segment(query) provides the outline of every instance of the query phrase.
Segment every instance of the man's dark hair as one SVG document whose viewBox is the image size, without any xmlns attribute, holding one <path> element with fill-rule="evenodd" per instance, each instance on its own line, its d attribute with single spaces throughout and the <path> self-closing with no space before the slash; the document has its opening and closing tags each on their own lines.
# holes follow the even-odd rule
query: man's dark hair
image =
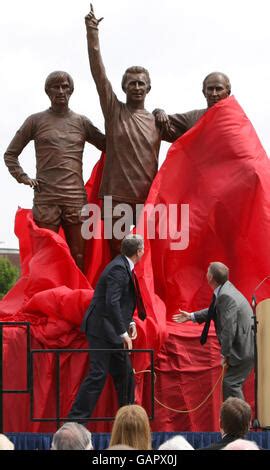
<svg viewBox="0 0 270 470">
<path fill-rule="evenodd" d="M 143 67 L 139 66 L 132 66 L 127 69 L 126 70 L 122 78 L 122 88 L 125 93 L 126 89 L 125 87 L 127 79 L 127 78 L 129 74 L 140 73 L 141 73 L 145 74 L 149 90 L 150 90 L 151 86 L 151 82 L 150 77 L 148 70 Z"/>
<path fill-rule="evenodd" d="M 60 428 L 59 428 L 53 436 L 51 448 L 53 450 L 91 450 L 93 449 L 91 437 L 91 433 L 82 425 L 78 423 L 74 422 L 67 422 Z"/>
<path fill-rule="evenodd" d="M 243 437 L 249 430 L 251 418 L 251 408 L 249 404 L 243 400 L 239 398 L 235 397 L 228 397 L 222 405 L 220 415 L 220 424 L 225 434 L 232 434 L 238 437 Z"/>
<path fill-rule="evenodd" d="M 71 92 L 75 91 L 74 90 L 74 83 L 72 78 L 71 75 L 66 72 L 62 71 L 54 71 L 47 76 L 45 83 L 45 91 L 48 95 L 48 91 L 50 87 L 51 87 L 53 83 L 58 82 L 58 81 L 63 79 L 67 79 L 69 83 Z"/>
<path fill-rule="evenodd" d="M 228 280 L 229 276 L 229 268 L 224 264 L 220 262 L 211 262 L 209 266 L 209 271 L 212 276 L 214 280 L 218 285 L 222 285 Z"/>
<path fill-rule="evenodd" d="M 121 254 L 128 257 L 131 257 L 136 254 L 138 250 L 142 249 L 144 245 L 144 241 L 141 235 L 137 234 L 129 234 L 122 240 L 121 245 Z"/>
<path fill-rule="evenodd" d="M 206 83 L 208 79 L 215 75 L 219 75 L 220 76 L 224 79 L 226 83 L 226 86 L 229 96 L 231 92 L 231 84 L 229 79 L 227 75 L 221 72 L 212 72 L 205 77 L 203 81 L 203 92 L 205 91 Z"/>
</svg>

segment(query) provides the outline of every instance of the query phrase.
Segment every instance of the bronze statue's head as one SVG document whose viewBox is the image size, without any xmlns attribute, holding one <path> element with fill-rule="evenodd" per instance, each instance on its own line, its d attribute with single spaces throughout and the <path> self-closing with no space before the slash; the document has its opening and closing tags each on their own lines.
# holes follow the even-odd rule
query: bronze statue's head
<svg viewBox="0 0 270 470">
<path fill-rule="evenodd" d="M 54 84 L 64 80 L 67 80 L 69 84 L 71 94 L 73 93 L 74 89 L 74 83 L 72 77 L 67 72 L 63 71 L 54 71 L 47 76 L 45 83 L 45 91 L 48 95 L 48 91 L 51 87 Z"/>
<path fill-rule="evenodd" d="M 74 83 L 72 77 L 66 72 L 60 71 L 57 71 L 50 73 L 45 82 L 45 91 L 49 98 L 50 98 L 52 109 L 57 110 L 62 112 L 64 110 L 68 107 L 69 99 L 73 92 L 74 88 Z"/>
<path fill-rule="evenodd" d="M 126 69 L 126 70 L 122 78 L 122 88 L 125 93 L 126 93 L 126 87 L 129 80 L 132 76 L 140 74 L 145 76 L 145 80 L 147 85 L 147 93 L 150 91 L 151 87 L 151 83 L 150 76 L 148 70 L 143 67 L 139 66 L 133 66 Z"/>
<path fill-rule="evenodd" d="M 219 101 L 226 98 L 230 95 L 231 91 L 231 86 L 230 81 L 227 75 L 223 73 L 219 72 L 212 72 L 206 76 L 203 82 L 203 87 L 202 91 L 207 101 L 208 108 L 212 106 Z"/>
</svg>

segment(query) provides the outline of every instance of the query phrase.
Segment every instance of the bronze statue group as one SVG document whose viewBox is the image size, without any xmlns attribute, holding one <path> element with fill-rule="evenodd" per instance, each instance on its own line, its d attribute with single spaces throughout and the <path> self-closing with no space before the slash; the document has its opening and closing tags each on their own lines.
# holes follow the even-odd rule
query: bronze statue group
<svg viewBox="0 0 270 470">
<path fill-rule="evenodd" d="M 18 182 L 32 187 L 34 191 L 32 214 L 36 226 L 57 232 L 62 227 L 72 256 L 79 269 L 84 273 L 85 243 L 81 230 L 84 219 L 82 210 L 87 201 L 82 174 L 82 159 L 85 142 L 90 143 L 106 154 L 99 192 L 102 203 L 105 197 L 111 196 L 113 210 L 112 225 L 116 225 L 121 217 L 115 208 L 127 204 L 132 208 L 130 226 L 134 225 L 137 206 L 145 204 L 158 170 L 158 158 L 161 141 L 174 142 L 193 128 L 206 114 L 220 102 L 229 98 L 231 91 L 230 79 L 222 72 L 212 72 L 204 78 L 202 90 L 207 102 L 206 108 L 177 114 L 166 114 L 161 108 L 149 113 L 145 108 L 145 100 L 152 87 L 149 73 L 143 66 L 131 66 L 125 72 L 122 79 L 122 88 L 126 96 L 126 101 L 122 102 L 118 99 L 107 76 L 100 51 L 99 30 L 101 19 L 97 19 L 91 4 L 91 10 L 85 18 L 90 69 L 95 82 L 105 123 L 105 135 L 86 117 L 72 111 L 69 107 L 69 102 L 74 86 L 72 78 L 66 71 L 53 71 L 46 79 L 45 90 L 51 102 L 50 109 L 29 116 L 19 129 L 6 150 L 4 158 L 9 171 Z M 134 285 L 133 268 L 143 255 L 144 245 L 142 237 L 125 232 L 121 237 L 112 236 L 110 243 L 112 260 L 101 274 L 97 283 L 94 296 L 83 319 L 83 329 L 93 349 L 103 349 L 103 354 L 91 353 L 91 371 L 83 383 L 69 415 L 70 420 L 86 420 L 91 416 L 108 374 L 112 375 L 117 392 L 120 406 L 134 401 L 134 383 L 132 369 L 128 355 L 122 352 L 123 348 L 132 349 L 132 342 L 137 336 L 136 325 L 133 315 L 140 294 Z M 211 320 L 213 321 L 221 348 L 222 360 L 226 368 L 223 390 L 225 398 L 232 396 L 243 398 L 242 385 L 253 366 L 252 310 L 243 294 L 229 280 L 229 268 L 223 263 L 216 261 L 202 267 L 201 271 L 208 267 L 207 280 L 214 293 L 213 301 L 209 309 L 197 310 L 191 314 L 182 309 L 172 317 L 176 323 L 191 320 L 196 323 L 205 323 L 207 329 L 205 343 Z M 29 177 L 20 165 L 18 158 L 25 147 L 32 139 L 35 145 L 37 171 L 34 179 Z M 102 217 L 105 221 L 108 216 L 103 205 Z"/>
</svg>

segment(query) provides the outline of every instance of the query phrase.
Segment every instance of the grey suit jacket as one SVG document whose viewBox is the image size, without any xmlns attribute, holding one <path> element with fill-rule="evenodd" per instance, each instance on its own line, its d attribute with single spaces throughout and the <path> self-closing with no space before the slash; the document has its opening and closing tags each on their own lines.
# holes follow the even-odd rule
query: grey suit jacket
<svg viewBox="0 0 270 470">
<path fill-rule="evenodd" d="M 216 332 L 221 348 L 222 355 L 228 359 L 230 365 L 236 365 L 245 360 L 251 360 L 254 355 L 254 337 L 252 329 L 253 322 L 252 317 L 253 314 L 251 306 L 241 292 L 237 290 L 231 282 L 227 281 L 220 288 L 216 302 L 216 316 L 214 320 Z M 206 322 L 208 309 L 204 309 L 193 313 L 196 322 L 201 323 Z"/>
</svg>

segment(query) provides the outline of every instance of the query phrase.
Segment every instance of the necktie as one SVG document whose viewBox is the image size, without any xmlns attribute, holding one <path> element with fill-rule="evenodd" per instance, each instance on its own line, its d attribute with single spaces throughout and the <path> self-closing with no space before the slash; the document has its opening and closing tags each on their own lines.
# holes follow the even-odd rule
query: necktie
<svg viewBox="0 0 270 470">
<path fill-rule="evenodd" d="M 201 332 L 200 342 L 203 346 L 206 343 L 208 335 L 210 324 L 212 319 L 214 319 L 216 311 L 216 306 L 215 308 L 216 301 L 216 297 L 214 293 L 212 299 L 212 300 L 208 310 L 207 316 L 202 333 Z"/>
<path fill-rule="evenodd" d="M 136 302 L 137 306 L 138 316 L 142 321 L 144 321 L 147 315 L 146 316 L 146 311 L 144 306 L 142 298 L 138 281 L 137 277 L 133 269 L 132 274 L 134 285 L 136 297 Z"/>
</svg>

